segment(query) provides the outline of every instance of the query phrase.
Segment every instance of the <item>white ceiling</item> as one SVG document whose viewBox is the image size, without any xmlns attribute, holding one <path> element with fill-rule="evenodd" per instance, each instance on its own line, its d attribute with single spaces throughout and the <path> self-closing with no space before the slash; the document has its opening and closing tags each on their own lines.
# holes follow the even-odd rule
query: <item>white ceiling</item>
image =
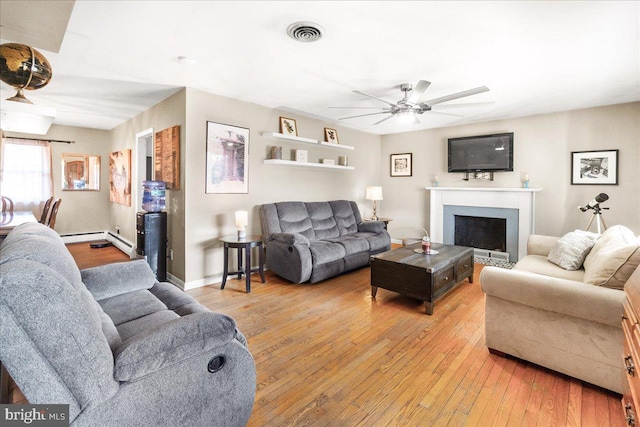
<svg viewBox="0 0 640 427">
<path fill-rule="evenodd" d="M 113 128 L 183 87 L 188 87 L 302 115 L 377 134 L 384 134 L 635 101 L 640 101 L 640 1 L 513 1 L 507 2 L 329 1 L 77 1 L 74 6 L 58 54 L 34 43 L 53 65 L 53 79 L 45 88 L 25 94 L 32 102 L 57 108 L 56 124 L 106 129 Z M 421 125 L 405 125 L 393 119 L 372 127 L 384 115 L 344 120 L 338 118 L 376 110 L 329 109 L 328 106 L 385 106 L 351 91 L 358 90 L 395 102 L 401 99 L 400 83 L 416 83 L 420 78 L 432 82 L 422 101 L 484 85 L 491 91 L 447 104 L 473 103 L 468 106 L 447 107 L 443 104 L 433 110 L 464 115 L 460 117 L 427 112 L 420 116 Z M 317 22 L 327 30 L 324 39 L 314 43 L 292 41 L 286 34 L 287 25 L 300 20 Z M 2 0 L 2 7 L 32 10 L 48 2 Z M 7 24 L 3 21 L 2 42 L 22 42 L 14 32 L 5 40 Z M 198 64 L 180 63 L 178 56 L 194 57 Z M 2 83 L 2 99 L 13 95 L 13 90 Z M 18 26 L 20 17 L 11 19 Z"/>
</svg>

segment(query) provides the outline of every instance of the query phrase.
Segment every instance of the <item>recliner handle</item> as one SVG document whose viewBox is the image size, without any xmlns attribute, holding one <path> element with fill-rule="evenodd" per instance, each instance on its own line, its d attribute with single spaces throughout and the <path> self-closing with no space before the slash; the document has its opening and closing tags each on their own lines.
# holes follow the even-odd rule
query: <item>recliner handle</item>
<svg viewBox="0 0 640 427">
<path fill-rule="evenodd" d="M 217 372 L 223 368 L 226 362 L 226 359 L 224 355 L 219 355 L 214 357 L 208 362 L 207 369 L 210 373 L 214 373 Z"/>
</svg>

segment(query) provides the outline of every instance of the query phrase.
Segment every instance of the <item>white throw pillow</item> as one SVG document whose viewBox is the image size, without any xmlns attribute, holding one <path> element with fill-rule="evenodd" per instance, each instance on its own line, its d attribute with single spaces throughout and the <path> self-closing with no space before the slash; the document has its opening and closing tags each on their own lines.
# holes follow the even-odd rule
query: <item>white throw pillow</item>
<svg viewBox="0 0 640 427">
<path fill-rule="evenodd" d="M 577 270 L 581 268 L 586 257 L 590 252 L 599 236 L 598 234 L 580 230 L 576 230 L 566 234 L 558 240 L 548 255 L 548 260 L 566 270 Z"/>
<path fill-rule="evenodd" d="M 585 260 L 584 264 L 585 274 L 583 279 L 585 283 L 615 289 L 623 289 L 625 283 L 640 263 L 640 237 L 635 236 L 631 230 L 621 225 L 616 225 L 604 231 Z"/>
</svg>

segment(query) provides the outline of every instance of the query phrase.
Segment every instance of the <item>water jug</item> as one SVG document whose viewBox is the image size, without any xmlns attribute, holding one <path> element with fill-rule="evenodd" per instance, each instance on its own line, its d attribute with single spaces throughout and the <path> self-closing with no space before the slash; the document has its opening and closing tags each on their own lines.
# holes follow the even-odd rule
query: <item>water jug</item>
<svg viewBox="0 0 640 427">
<path fill-rule="evenodd" d="M 144 189 L 142 203 L 142 208 L 148 212 L 159 212 L 166 208 L 165 199 L 166 183 L 163 181 L 143 181 L 143 187 Z"/>
</svg>

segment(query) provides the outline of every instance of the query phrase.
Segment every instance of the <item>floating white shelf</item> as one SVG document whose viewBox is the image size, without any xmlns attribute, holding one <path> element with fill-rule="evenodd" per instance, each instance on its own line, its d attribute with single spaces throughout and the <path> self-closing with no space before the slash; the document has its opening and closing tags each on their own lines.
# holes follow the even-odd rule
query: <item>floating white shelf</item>
<svg viewBox="0 0 640 427">
<path fill-rule="evenodd" d="M 312 144 L 317 144 L 320 142 L 314 139 L 301 137 L 290 135 L 283 134 L 275 132 L 262 132 L 262 136 L 273 137 L 275 138 L 297 142 Z"/>
<path fill-rule="evenodd" d="M 326 142 L 309 138 L 283 134 L 275 132 L 262 132 L 262 136 L 269 137 L 296 142 L 303 143 L 320 145 L 324 147 L 347 150 L 354 150 L 355 147 L 347 145 Z"/>
<path fill-rule="evenodd" d="M 304 167 L 311 167 L 332 169 L 349 170 L 353 170 L 356 169 L 352 166 L 330 165 L 326 164 L 309 162 L 301 162 L 289 160 L 275 159 L 267 159 L 263 161 L 263 163 L 269 165 L 299 166 Z"/>
<path fill-rule="evenodd" d="M 355 148 L 356 147 L 340 144 L 334 143 L 330 143 L 323 141 L 318 141 L 319 144 L 324 147 L 347 150 L 354 150 Z"/>
</svg>

